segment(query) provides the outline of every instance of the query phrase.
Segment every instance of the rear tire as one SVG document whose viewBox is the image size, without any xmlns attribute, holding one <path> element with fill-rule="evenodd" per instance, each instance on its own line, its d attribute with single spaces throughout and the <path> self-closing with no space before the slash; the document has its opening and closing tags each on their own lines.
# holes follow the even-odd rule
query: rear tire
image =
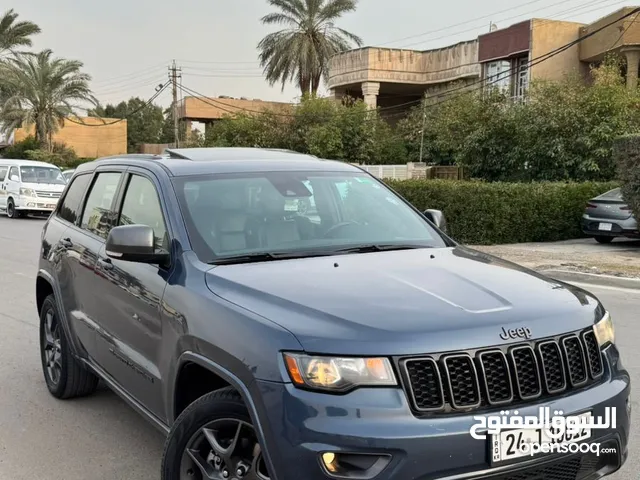
<svg viewBox="0 0 640 480">
<path fill-rule="evenodd" d="M 603 244 L 608 244 L 612 242 L 614 238 L 615 237 L 609 236 L 595 236 L 595 239 L 598 243 Z"/>
<path fill-rule="evenodd" d="M 46 384 L 51 394 L 58 399 L 67 399 L 89 395 L 95 391 L 99 381 L 98 377 L 88 370 L 72 355 L 68 340 L 61 323 L 54 295 L 49 295 L 43 302 L 40 317 L 40 342 L 41 358 Z"/>
</svg>

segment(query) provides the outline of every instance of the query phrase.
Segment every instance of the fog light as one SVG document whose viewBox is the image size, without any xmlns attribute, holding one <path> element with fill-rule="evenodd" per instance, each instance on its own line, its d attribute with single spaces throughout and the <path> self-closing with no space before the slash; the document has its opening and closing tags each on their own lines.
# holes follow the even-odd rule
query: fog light
<svg viewBox="0 0 640 480">
<path fill-rule="evenodd" d="M 27 206 L 29 207 L 33 207 L 36 205 L 33 203 L 28 203 Z"/>
<path fill-rule="evenodd" d="M 331 452 L 325 452 L 320 455 L 321 463 L 327 475 L 333 478 L 349 478 L 365 480 L 372 479 L 382 472 L 391 460 L 391 456 L 387 454 L 361 453 Z"/>
<path fill-rule="evenodd" d="M 322 454 L 322 460 L 324 464 L 328 471 L 333 473 L 337 471 L 336 456 L 334 453 L 330 452 L 326 452 Z"/>
</svg>

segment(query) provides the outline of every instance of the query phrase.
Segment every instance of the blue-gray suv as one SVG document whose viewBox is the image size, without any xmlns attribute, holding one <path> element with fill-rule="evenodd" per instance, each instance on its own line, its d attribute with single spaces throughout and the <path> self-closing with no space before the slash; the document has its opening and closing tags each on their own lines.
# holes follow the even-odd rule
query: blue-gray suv
<svg viewBox="0 0 640 480">
<path fill-rule="evenodd" d="M 457 244 L 443 232 L 443 216 L 437 211 L 420 212 L 378 180 L 353 165 L 282 151 L 254 149 L 175 149 L 160 155 L 117 156 L 78 166 L 43 231 L 36 290 L 42 363 L 47 387 L 53 396 L 64 399 L 90 394 L 102 380 L 167 435 L 161 470 L 163 480 L 310 480 L 351 479 L 408 480 L 447 479 L 592 480 L 618 470 L 626 459 L 630 425 L 630 380 L 616 348 L 612 320 L 604 306 L 590 293 Z M 568 449 L 527 455 L 524 443 L 548 437 L 548 424 L 515 422 L 516 415 L 535 417 L 543 406 L 579 418 L 609 418 L 608 424 L 554 436 L 548 444 Z M 507 419 L 508 428 L 490 433 L 495 415 Z"/>
</svg>

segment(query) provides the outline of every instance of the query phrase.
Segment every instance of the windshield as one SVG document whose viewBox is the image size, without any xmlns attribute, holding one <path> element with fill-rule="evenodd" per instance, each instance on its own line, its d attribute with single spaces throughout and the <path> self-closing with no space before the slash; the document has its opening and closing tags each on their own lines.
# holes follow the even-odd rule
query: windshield
<svg viewBox="0 0 640 480">
<path fill-rule="evenodd" d="M 21 166 L 20 170 L 22 182 L 27 183 L 52 184 L 65 184 L 66 182 L 59 168 L 53 167 L 27 166 Z"/>
<path fill-rule="evenodd" d="M 210 262 L 220 258 L 267 253 L 336 253 L 341 249 L 372 245 L 426 247 L 445 247 L 448 243 L 422 217 L 382 184 L 364 173 L 300 172 L 269 172 L 265 173 L 188 177 L 177 177 L 174 183 L 194 249 L 201 260 Z"/>
</svg>

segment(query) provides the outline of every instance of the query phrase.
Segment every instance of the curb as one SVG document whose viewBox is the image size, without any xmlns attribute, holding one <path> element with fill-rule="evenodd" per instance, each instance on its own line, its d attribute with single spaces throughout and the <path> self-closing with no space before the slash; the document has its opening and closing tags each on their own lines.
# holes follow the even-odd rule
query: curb
<svg viewBox="0 0 640 480">
<path fill-rule="evenodd" d="M 612 287 L 637 290 L 640 290 L 640 279 L 624 277 L 620 277 L 609 275 L 594 274 L 555 269 L 543 270 L 540 273 L 556 280 L 572 283 L 572 282 Z"/>
</svg>

